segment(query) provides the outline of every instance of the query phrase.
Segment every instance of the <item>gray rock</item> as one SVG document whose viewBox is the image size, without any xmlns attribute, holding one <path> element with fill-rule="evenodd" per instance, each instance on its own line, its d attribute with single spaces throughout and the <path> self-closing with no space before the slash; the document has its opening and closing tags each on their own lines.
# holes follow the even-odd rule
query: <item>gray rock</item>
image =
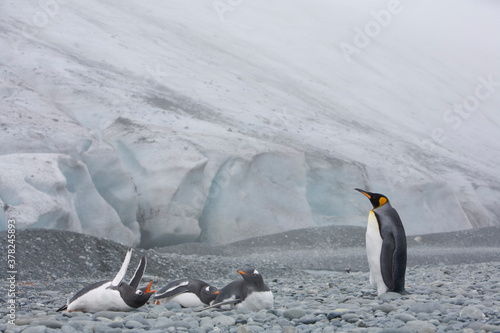
<svg viewBox="0 0 500 333">
<path fill-rule="evenodd" d="M 416 305 L 411 306 L 409 310 L 415 313 L 431 313 L 435 311 L 439 311 L 444 314 L 446 310 L 443 305 L 442 306 L 439 302 L 433 301 L 430 302 L 420 303 L 414 304 Z"/>
<path fill-rule="evenodd" d="M 124 324 L 123 321 L 113 321 L 106 324 L 111 328 L 123 328 Z"/>
<path fill-rule="evenodd" d="M 231 326 L 235 325 L 235 318 L 226 315 L 222 315 L 214 318 L 213 319 L 214 324 L 217 326 L 221 325 L 222 326 Z"/>
<path fill-rule="evenodd" d="M 165 329 L 169 327 L 173 326 L 173 322 L 171 319 L 164 317 L 160 317 L 154 321 L 153 328 L 158 329 Z"/>
<path fill-rule="evenodd" d="M 111 311 L 100 311 L 93 314 L 92 319 L 95 320 L 98 318 L 107 318 L 112 320 L 116 318 L 117 317 L 124 317 L 127 315 L 123 312 Z"/>
<path fill-rule="evenodd" d="M 289 309 L 285 310 L 283 314 L 285 318 L 290 319 L 299 319 L 307 314 L 306 313 L 302 308 L 291 308 L 293 309 Z"/>
<path fill-rule="evenodd" d="M 63 325 L 64 324 L 56 320 L 45 320 L 41 321 L 36 321 L 31 324 L 42 325 L 48 328 L 55 329 L 60 329 Z"/>
<path fill-rule="evenodd" d="M 317 318 L 313 315 L 305 315 L 299 319 L 300 322 L 307 325 L 314 324 L 317 322 Z"/>
<path fill-rule="evenodd" d="M 66 324 L 61 327 L 61 332 L 64 333 L 77 333 L 80 332 L 73 327 L 69 325 L 66 325 Z"/>
<path fill-rule="evenodd" d="M 141 323 L 135 320 L 127 320 L 124 325 L 126 328 L 131 329 L 139 329 L 144 327 L 145 326 Z"/>
<path fill-rule="evenodd" d="M 185 329 L 190 329 L 192 325 L 188 322 L 180 320 L 175 320 L 177 321 L 173 321 L 172 326 L 176 328 L 176 329 L 187 328 Z"/>
<path fill-rule="evenodd" d="M 168 310 L 177 310 L 182 309 L 181 305 L 179 303 L 175 302 L 169 302 L 165 304 L 164 303 L 164 307 Z"/>
<path fill-rule="evenodd" d="M 247 325 L 246 328 L 248 331 L 246 332 L 257 333 L 263 332 L 266 330 L 263 327 L 254 325 Z"/>
<path fill-rule="evenodd" d="M 239 326 L 237 330 L 237 333 L 248 333 L 253 332 L 245 325 L 241 325 L 243 326 Z"/>
<path fill-rule="evenodd" d="M 358 315 L 354 313 L 347 313 L 343 315 L 342 314 L 342 319 L 349 323 L 356 323 L 360 319 Z"/>
<path fill-rule="evenodd" d="M 434 325 L 424 321 L 420 321 L 418 320 L 416 321 L 410 321 L 406 323 L 403 327 L 400 328 L 403 330 L 407 330 L 412 332 L 421 333 L 434 333 L 437 331 L 435 326 Z"/>
<path fill-rule="evenodd" d="M 393 311 L 397 310 L 397 307 L 391 304 L 387 303 L 383 303 L 383 304 L 375 306 L 371 309 L 375 312 L 376 311 L 381 311 L 387 313 L 389 313 Z"/>
<path fill-rule="evenodd" d="M 205 317 L 201 319 L 200 323 L 200 327 L 203 328 L 213 328 L 215 325 L 214 319 L 209 317 Z"/>
<path fill-rule="evenodd" d="M 395 318 L 402 321 L 406 323 L 409 321 L 415 321 L 418 319 L 414 316 L 406 313 L 401 313 L 403 314 L 399 314 L 395 315 Z"/>
<path fill-rule="evenodd" d="M 107 331 L 105 332 L 108 333 L 121 333 L 122 331 L 122 329 L 118 328 L 112 328 Z M 127 330 L 128 333 L 134 332 L 133 331 L 133 330 Z"/>
<path fill-rule="evenodd" d="M 488 332 L 496 332 L 500 331 L 500 326 L 494 325 L 493 325 L 486 324 L 481 326 L 480 330 Z"/>
<path fill-rule="evenodd" d="M 394 300 L 401 299 L 402 295 L 398 293 L 392 292 L 387 292 L 383 294 L 379 296 L 378 296 L 380 300 L 386 301 L 390 301 Z"/>
<path fill-rule="evenodd" d="M 30 326 L 23 330 L 22 331 L 22 332 L 29 333 L 45 333 L 47 329 L 45 326 L 41 325 L 37 325 L 33 326 Z"/>
<path fill-rule="evenodd" d="M 475 319 L 481 319 L 485 317 L 484 313 L 478 308 L 473 306 L 466 306 L 468 307 L 464 307 L 460 312 L 460 317 Z"/>
</svg>

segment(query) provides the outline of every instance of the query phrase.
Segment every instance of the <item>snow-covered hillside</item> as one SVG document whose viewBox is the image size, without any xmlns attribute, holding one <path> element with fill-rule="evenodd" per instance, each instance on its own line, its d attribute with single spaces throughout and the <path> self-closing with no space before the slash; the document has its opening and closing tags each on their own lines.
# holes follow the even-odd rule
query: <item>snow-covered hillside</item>
<svg viewBox="0 0 500 333">
<path fill-rule="evenodd" d="M 488 0 L 398 1 L 268 1 L 260 0 L 160 1 L 115 0 L 99 1 L 35 0 L 18 2 L 5 1 L 0 4 L 0 97 L 0 204 L 0 229 L 6 229 L 7 219 L 15 219 L 18 226 L 69 229 L 145 247 L 197 240 L 217 244 L 286 230 L 328 224 L 364 225 L 371 205 L 354 187 L 385 193 L 401 215 L 408 234 L 458 230 L 500 224 L 500 146 L 498 142 L 500 126 L 500 2 Z"/>
</svg>

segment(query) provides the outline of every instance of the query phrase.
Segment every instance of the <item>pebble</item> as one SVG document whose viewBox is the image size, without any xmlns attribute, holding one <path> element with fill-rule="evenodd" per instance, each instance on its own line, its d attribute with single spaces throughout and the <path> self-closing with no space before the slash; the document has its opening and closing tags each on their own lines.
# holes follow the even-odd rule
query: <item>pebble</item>
<svg viewBox="0 0 500 333">
<path fill-rule="evenodd" d="M 417 320 L 415 321 L 410 321 L 406 323 L 402 328 L 401 326 L 401 330 L 406 330 L 419 333 L 432 333 L 436 332 L 436 328 L 433 324 L 423 321 Z"/>
<path fill-rule="evenodd" d="M 484 313 L 478 308 L 473 306 L 466 306 L 468 307 L 464 307 L 460 312 L 460 317 L 464 317 L 474 319 L 481 319 L 485 317 Z"/>
<path fill-rule="evenodd" d="M 385 304 L 378 305 L 374 307 L 373 306 L 373 311 L 381 311 L 385 313 L 389 313 L 397 310 L 397 308 L 396 306 L 392 304 L 384 303 Z"/>
<path fill-rule="evenodd" d="M 290 319 L 298 319 L 306 315 L 306 311 L 300 308 L 292 308 L 292 309 L 285 310 L 283 314 L 285 318 Z"/>
</svg>

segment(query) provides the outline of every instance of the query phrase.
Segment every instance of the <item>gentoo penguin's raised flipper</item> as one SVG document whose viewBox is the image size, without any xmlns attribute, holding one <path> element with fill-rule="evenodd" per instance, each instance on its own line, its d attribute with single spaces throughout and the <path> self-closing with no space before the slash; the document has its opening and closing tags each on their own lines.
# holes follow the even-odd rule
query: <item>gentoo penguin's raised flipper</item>
<svg viewBox="0 0 500 333">
<path fill-rule="evenodd" d="M 144 274 L 146 267 L 147 261 L 145 257 L 143 256 L 132 278 L 129 283 L 129 285 L 137 289 L 140 282 Z"/>
<path fill-rule="evenodd" d="M 121 283 L 126 273 L 131 257 L 132 252 L 132 248 L 129 248 L 127 252 L 126 256 L 119 271 L 116 275 L 114 279 L 112 281 L 111 286 L 116 287 Z"/>
</svg>

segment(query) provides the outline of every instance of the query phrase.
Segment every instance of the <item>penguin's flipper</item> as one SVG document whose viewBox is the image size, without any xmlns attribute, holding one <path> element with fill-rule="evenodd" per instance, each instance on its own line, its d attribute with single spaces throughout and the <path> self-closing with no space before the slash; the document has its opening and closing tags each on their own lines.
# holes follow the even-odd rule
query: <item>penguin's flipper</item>
<svg viewBox="0 0 500 333">
<path fill-rule="evenodd" d="M 56 312 L 58 312 L 63 311 L 67 309 L 67 304 L 63 306 L 56 310 Z"/>
<path fill-rule="evenodd" d="M 132 278 L 129 283 L 129 285 L 136 289 L 137 289 L 140 282 L 144 274 L 147 262 L 146 258 L 143 256 Z"/>
<path fill-rule="evenodd" d="M 394 262 L 395 240 L 393 233 L 389 233 L 384 235 L 380 258 L 381 270 L 382 277 L 385 284 L 389 290 L 389 291 L 393 291 L 395 287 L 393 272 L 394 268 Z"/>
<path fill-rule="evenodd" d="M 167 298 L 172 297 L 176 295 L 190 291 L 188 287 L 189 283 L 189 280 L 180 280 L 169 284 L 159 290 L 158 291 L 154 296 L 155 299 L 162 298 Z"/>
<path fill-rule="evenodd" d="M 198 310 L 195 311 L 198 312 L 199 312 L 207 310 L 213 308 L 219 307 L 225 305 L 232 304 L 236 304 L 241 302 L 241 299 L 237 298 L 238 299 L 231 299 L 225 300 L 221 302 L 215 303 L 213 304 Z"/>
<path fill-rule="evenodd" d="M 131 257 L 132 252 L 132 248 L 129 248 L 127 252 L 126 256 L 119 271 L 115 277 L 112 281 L 111 286 L 113 287 L 117 287 L 122 281 L 126 273 Z"/>
</svg>

